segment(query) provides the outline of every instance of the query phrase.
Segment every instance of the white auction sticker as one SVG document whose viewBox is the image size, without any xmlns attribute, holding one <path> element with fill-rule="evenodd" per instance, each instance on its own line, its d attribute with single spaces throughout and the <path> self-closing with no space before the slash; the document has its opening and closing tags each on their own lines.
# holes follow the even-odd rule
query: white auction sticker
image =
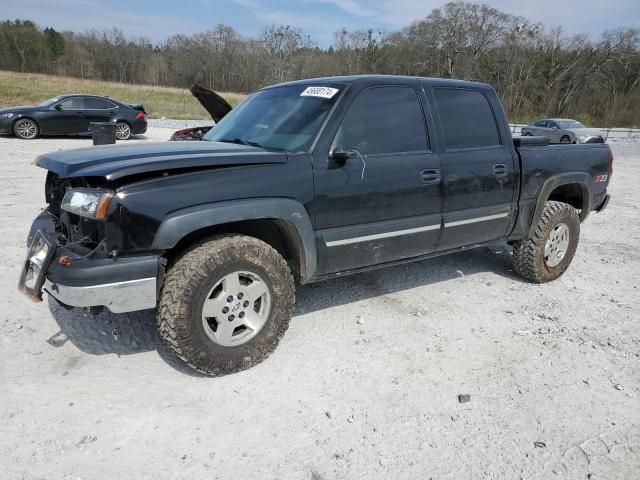
<svg viewBox="0 0 640 480">
<path fill-rule="evenodd" d="M 328 87 L 321 87 L 307 87 L 299 96 L 308 96 L 319 97 L 323 98 L 330 99 L 337 93 L 338 93 L 339 89 Z"/>
</svg>

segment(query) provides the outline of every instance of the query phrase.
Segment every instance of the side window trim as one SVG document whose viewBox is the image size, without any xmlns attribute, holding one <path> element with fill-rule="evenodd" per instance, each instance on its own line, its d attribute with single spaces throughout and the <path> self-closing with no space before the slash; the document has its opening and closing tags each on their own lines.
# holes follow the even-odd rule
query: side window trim
<svg viewBox="0 0 640 480">
<path fill-rule="evenodd" d="M 443 152 L 456 152 L 476 150 L 501 149 L 506 147 L 497 119 L 492 103 L 483 90 L 464 87 L 435 86 L 432 90 L 434 97 L 434 104 L 436 108 L 443 137 Z M 490 109 L 497 135 L 499 144 L 495 145 L 453 148 L 449 148 L 446 143 L 444 128 L 440 115 L 440 111 L 437 103 L 436 92 L 438 90 L 458 90 L 474 92 L 482 95 Z"/>
<path fill-rule="evenodd" d="M 369 91 L 375 89 L 388 87 L 401 88 L 407 88 L 412 90 L 416 97 L 417 104 L 419 105 L 420 109 L 427 148 L 424 150 L 398 151 L 383 153 L 371 153 L 365 154 L 367 158 L 372 158 L 390 156 L 403 156 L 417 154 L 432 153 L 432 144 L 426 116 L 425 106 L 420 94 L 416 89 L 414 85 L 402 84 L 385 84 L 381 85 L 375 85 L 367 87 L 362 90 L 354 97 L 343 116 L 331 142 L 330 147 L 330 152 L 337 146 L 336 143 L 341 131 L 341 129 L 351 110 L 360 96 Z"/>
</svg>

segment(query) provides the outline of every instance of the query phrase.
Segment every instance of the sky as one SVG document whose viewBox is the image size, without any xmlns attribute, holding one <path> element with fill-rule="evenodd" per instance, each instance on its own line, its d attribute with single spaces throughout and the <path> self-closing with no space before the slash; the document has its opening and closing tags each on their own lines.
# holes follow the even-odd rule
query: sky
<svg viewBox="0 0 640 480">
<path fill-rule="evenodd" d="M 94 28 L 100 30 L 116 26 L 132 37 L 146 37 L 157 43 L 174 34 L 189 34 L 206 30 L 220 23 L 230 26 L 243 35 L 257 36 L 265 26 L 274 23 L 288 24 L 302 29 L 321 47 L 327 47 L 331 44 L 334 32 L 343 28 L 350 30 L 372 28 L 383 31 L 394 31 L 428 15 L 432 9 L 445 5 L 446 0 L 183 0 L 0 0 L 0 19 L 32 19 L 42 27 L 50 26 L 58 30 L 83 31 Z M 525 0 L 487 0 L 483 2 L 506 12 L 524 16 L 530 20 L 550 25 L 561 25 L 567 33 L 585 33 L 595 40 L 606 30 L 626 26 L 640 27 L 640 0 Z"/>
</svg>

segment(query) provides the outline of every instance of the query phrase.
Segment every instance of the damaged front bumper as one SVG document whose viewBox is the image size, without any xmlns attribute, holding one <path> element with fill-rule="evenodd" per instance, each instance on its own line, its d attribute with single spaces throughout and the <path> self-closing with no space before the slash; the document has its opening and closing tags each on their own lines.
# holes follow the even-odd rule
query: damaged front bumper
<svg viewBox="0 0 640 480">
<path fill-rule="evenodd" d="M 66 247 L 58 243 L 54 217 L 47 212 L 43 212 L 33 223 L 28 239 L 29 251 L 20 276 L 19 289 L 32 299 L 38 301 L 42 300 L 42 293 L 45 292 L 67 307 L 107 307 L 113 314 L 155 308 L 157 295 L 157 282 L 160 257 L 156 255 L 148 255 L 112 258 L 91 256 L 87 258 L 75 255 Z M 69 257 L 72 261 L 60 261 L 60 257 Z"/>
</svg>

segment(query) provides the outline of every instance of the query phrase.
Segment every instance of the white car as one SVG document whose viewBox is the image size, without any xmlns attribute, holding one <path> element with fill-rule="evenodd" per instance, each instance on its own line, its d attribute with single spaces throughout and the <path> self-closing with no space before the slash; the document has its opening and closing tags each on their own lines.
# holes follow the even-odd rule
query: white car
<svg viewBox="0 0 640 480">
<path fill-rule="evenodd" d="M 602 131 L 597 129 L 588 128 L 578 121 L 570 119 L 543 119 L 523 127 L 521 131 L 521 136 L 541 136 L 549 138 L 550 143 L 562 143 L 566 144 L 573 143 L 605 143 L 605 137 Z"/>
</svg>

